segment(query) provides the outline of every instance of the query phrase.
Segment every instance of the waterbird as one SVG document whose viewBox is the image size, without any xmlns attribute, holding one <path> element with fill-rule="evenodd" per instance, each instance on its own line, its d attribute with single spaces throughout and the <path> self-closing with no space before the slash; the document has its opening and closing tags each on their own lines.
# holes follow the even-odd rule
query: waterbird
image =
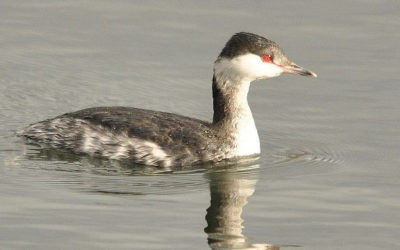
<svg viewBox="0 0 400 250">
<path fill-rule="evenodd" d="M 68 113 L 29 125 L 17 133 L 28 142 L 46 147 L 66 150 L 75 154 L 86 155 L 114 160 L 121 160 L 143 165 L 148 165 L 164 168 L 190 166 L 201 164 L 213 164 L 227 160 L 241 159 L 260 155 L 260 141 L 254 120 L 248 102 L 247 97 L 250 85 L 253 81 L 275 77 L 285 73 L 314 77 L 318 77 L 315 73 L 301 67 L 289 59 L 277 43 L 256 34 L 245 32 L 240 32 L 233 35 L 227 42 L 214 63 L 212 83 L 213 111 L 213 118 L 210 122 L 171 113 L 128 107 L 95 107 Z"/>
</svg>

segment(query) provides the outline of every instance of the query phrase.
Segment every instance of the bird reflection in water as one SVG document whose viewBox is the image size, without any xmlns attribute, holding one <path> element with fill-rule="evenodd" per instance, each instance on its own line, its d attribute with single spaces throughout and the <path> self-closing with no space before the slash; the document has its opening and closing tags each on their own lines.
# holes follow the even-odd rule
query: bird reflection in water
<svg viewBox="0 0 400 250">
<path fill-rule="evenodd" d="M 243 235 L 243 223 L 242 214 L 244 206 L 248 203 L 248 199 L 253 195 L 258 177 L 258 165 L 253 165 L 239 164 L 222 167 L 202 169 L 205 171 L 204 177 L 208 180 L 209 184 L 211 200 L 206 215 L 207 227 L 203 230 L 207 233 L 208 239 L 208 243 L 211 249 L 253 249 L 276 250 L 286 247 L 297 247 L 297 245 L 279 245 L 264 243 L 254 243 L 248 238 Z M 58 161 L 65 162 L 80 162 L 88 170 L 96 174 L 105 175 L 139 176 L 153 174 L 158 171 L 147 169 L 145 172 L 143 166 L 137 168 L 118 162 L 103 161 L 99 159 L 75 156 L 58 150 L 48 149 L 31 150 L 30 154 L 25 154 L 24 158 L 32 160 Z M 148 185 L 145 186 L 146 190 L 137 191 L 138 186 L 134 187 L 136 191 L 132 192 L 131 187 L 127 190 L 121 190 L 121 183 L 119 182 L 112 184 L 107 178 L 107 186 L 108 190 L 99 190 L 99 187 L 103 187 L 105 183 L 99 183 L 95 180 L 97 184 L 89 189 L 92 192 L 115 194 L 149 194 Z M 53 170 L 57 170 L 52 163 Z M 170 179 L 171 175 L 164 176 Z M 165 175 L 157 175 L 159 178 Z M 67 167 L 63 164 L 63 168 Z"/>
<path fill-rule="evenodd" d="M 207 226 L 204 230 L 208 236 L 208 243 L 211 249 L 262 249 L 275 250 L 280 249 L 280 245 L 275 245 L 263 243 L 253 243 L 248 238 L 243 235 L 243 223 L 242 214 L 244 206 L 248 203 L 248 200 L 254 193 L 257 180 L 257 173 L 250 171 L 241 172 L 228 170 L 226 171 L 210 172 L 205 175 L 209 179 L 211 200 L 206 216 Z M 259 166 L 252 166 L 253 169 Z"/>
</svg>

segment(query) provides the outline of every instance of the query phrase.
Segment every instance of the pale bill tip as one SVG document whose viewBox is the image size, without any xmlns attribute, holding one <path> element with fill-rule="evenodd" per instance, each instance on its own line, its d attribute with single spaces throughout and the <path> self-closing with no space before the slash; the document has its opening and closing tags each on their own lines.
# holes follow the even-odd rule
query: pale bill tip
<svg viewBox="0 0 400 250">
<path fill-rule="evenodd" d="M 311 71 L 309 71 L 311 77 L 317 78 L 317 74 Z"/>
</svg>

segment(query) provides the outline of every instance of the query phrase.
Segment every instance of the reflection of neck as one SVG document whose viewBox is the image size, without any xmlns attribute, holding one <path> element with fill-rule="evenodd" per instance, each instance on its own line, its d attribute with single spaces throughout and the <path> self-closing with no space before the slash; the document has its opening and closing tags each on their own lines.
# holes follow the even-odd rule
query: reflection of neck
<svg viewBox="0 0 400 250">
<path fill-rule="evenodd" d="M 241 216 L 244 205 L 247 204 L 247 200 L 254 192 L 256 180 L 252 179 L 239 179 L 236 173 L 214 173 L 210 175 L 210 182 L 211 204 L 207 211 L 206 219 L 208 225 L 205 229 L 205 231 L 209 236 L 209 243 L 212 248 L 218 247 L 217 245 L 223 244 L 223 246 L 240 246 L 247 241 L 246 240 L 242 233 L 242 220 Z"/>
<path fill-rule="evenodd" d="M 207 226 L 204 231 L 208 234 L 208 243 L 211 249 L 249 249 L 279 250 L 279 246 L 264 243 L 258 244 L 251 243 L 242 233 L 242 225 L 243 221 L 241 217 L 243 208 L 247 203 L 248 198 L 254 193 L 256 181 L 256 176 L 249 174 L 244 175 L 239 172 L 213 172 L 208 175 L 210 182 L 211 203 L 206 215 Z"/>
</svg>

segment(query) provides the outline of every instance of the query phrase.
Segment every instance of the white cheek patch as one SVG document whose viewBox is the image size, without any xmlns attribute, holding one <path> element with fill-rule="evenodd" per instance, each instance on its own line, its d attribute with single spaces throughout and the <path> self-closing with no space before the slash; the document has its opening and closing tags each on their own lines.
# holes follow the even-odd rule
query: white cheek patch
<svg viewBox="0 0 400 250">
<path fill-rule="evenodd" d="M 232 59 L 222 59 L 216 62 L 214 70 L 216 75 L 224 76 L 223 78 L 237 81 L 246 80 L 251 82 L 258 79 L 262 79 L 275 77 L 280 75 L 283 73 L 283 69 L 275 64 L 262 61 L 261 57 L 252 53 L 248 54 L 242 55 Z"/>
<path fill-rule="evenodd" d="M 269 78 L 279 76 L 283 72 L 282 68 L 272 63 L 264 62 L 258 55 L 252 54 L 247 54 L 238 57 L 232 60 L 232 62 L 238 70 L 244 74 L 247 74 L 250 78 L 257 79 Z"/>
</svg>

